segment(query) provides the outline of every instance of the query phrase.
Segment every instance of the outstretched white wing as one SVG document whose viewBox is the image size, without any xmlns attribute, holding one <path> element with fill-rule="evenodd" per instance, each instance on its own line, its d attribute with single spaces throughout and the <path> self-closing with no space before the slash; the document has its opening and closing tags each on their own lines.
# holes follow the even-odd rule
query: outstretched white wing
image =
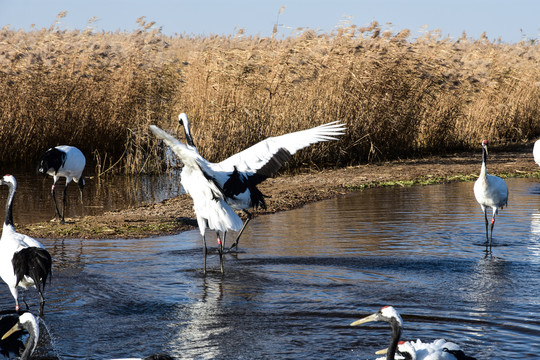
<svg viewBox="0 0 540 360">
<path fill-rule="evenodd" d="M 264 178 L 269 177 L 276 173 L 291 156 L 301 149 L 318 142 L 333 140 L 337 140 L 337 136 L 343 135 L 346 129 L 345 125 L 338 121 L 334 121 L 320 126 L 275 137 L 270 137 L 236 154 L 217 164 L 210 164 L 211 168 L 227 172 L 237 171 L 250 174 L 256 173 Z"/>
</svg>

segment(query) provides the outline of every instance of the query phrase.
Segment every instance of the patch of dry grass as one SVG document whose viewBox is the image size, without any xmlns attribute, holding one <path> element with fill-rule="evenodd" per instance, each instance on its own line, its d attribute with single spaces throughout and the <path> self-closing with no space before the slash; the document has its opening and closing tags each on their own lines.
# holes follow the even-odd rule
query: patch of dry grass
<svg viewBox="0 0 540 360">
<path fill-rule="evenodd" d="M 234 36 L 165 36 L 140 18 L 140 30 L 130 33 L 61 30 L 55 27 L 27 32 L 15 32 L 7 28 L 0 31 L 0 163 L 32 162 L 48 147 L 64 143 L 78 146 L 97 163 L 100 172 L 115 164 L 113 171 L 131 173 L 160 171 L 166 168 L 161 147 L 148 132 L 148 124 L 155 124 L 173 130 L 176 126 L 178 112 L 186 112 L 190 117 L 194 137 L 201 153 L 210 160 L 218 161 L 267 137 L 314 126 L 328 121 L 342 120 L 350 129 L 341 141 L 314 146 L 299 153 L 289 164 L 289 171 L 305 166 L 336 166 L 477 147 L 482 137 L 499 144 L 530 141 L 540 135 L 540 44 L 536 41 L 507 44 L 482 39 L 448 39 L 433 31 L 417 39 L 410 39 L 408 29 L 395 34 L 384 30 L 376 23 L 366 28 L 346 27 L 324 35 L 307 29 L 282 38 L 247 37 L 240 32 Z"/>
</svg>

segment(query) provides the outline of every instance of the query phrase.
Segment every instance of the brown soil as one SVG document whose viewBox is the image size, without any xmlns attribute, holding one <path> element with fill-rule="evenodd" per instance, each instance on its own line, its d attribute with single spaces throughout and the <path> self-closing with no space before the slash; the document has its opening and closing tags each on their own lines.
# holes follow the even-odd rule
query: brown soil
<svg viewBox="0 0 540 360">
<path fill-rule="evenodd" d="M 309 173 L 271 178 L 259 185 L 260 190 L 268 196 L 267 202 L 268 210 L 253 210 L 255 216 L 292 209 L 316 201 L 336 197 L 377 186 L 427 184 L 453 181 L 474 180 L 479 172 L 481 159 L 478 153 L 465 153 L 443 156 L 436 156 L 419 159 L 396 161 L 350 167 L 334 170 L 313 171 Z M 94 238 L 143 237 L 176 233 L 196 227 L 191 199 L 187 194 L 161 202 L 128 209 L 109 212 L 99 216 L 89 216 L 70 219 L 63 225 L 56 222 L 46 222 L 17 226 L 18 231 L 37 238 Z M 530 176 L 538 172 L 538 165 L 532 160 L 531 145 L 517 151 L 491 151 L 488 166 L 489 173 L 505 176 Z"/>
</svg>

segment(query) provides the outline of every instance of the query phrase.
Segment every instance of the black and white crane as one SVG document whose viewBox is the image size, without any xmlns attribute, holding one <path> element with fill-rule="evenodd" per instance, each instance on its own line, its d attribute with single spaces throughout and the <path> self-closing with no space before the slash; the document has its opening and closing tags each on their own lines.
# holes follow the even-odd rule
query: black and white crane
<svg viewBox="0 0 540 360">
<path fill-rule="evenodd" d="M 495 217 L 498 213 L 498 210 L 507 205 L 508 201 L 508 189 L 504 180 L 500 177 L 488 174 L 486 168 L 488 153 L 488 140 L 483 140 L 481 144 L 482 148 L 482 160 L 481 171 L 478 179 L 476 180 L 473 188 L 475 197 L 477 201 L 480 205 L 485 217 L 486 239 L 486 248 L 488 244 L 491 248 L 492 243 L 493 229 L 495 221 Z M 488 225 L 487 210 L 489 207 L 492 211 L 491 226 L 491 231 L 488 235 Z"/>
<path fill-rule="evenodd" d="M 5 175 L 0 180 L 0 185 L 8 185 L 8 195 L 6 205 L 6 211 L 2 234 L 0 238 L 0 277 L 8 286 L 15 301 L 17 311 L 20 310 L 18 295 L 18 286 L 26 289 L 32 287 L 36 288 L 40 296 L 40 315 L 43 315 L 44 300 L 43 293 L 47 280 L 51 273 L 52 261 L 50 254 L 43 246 L 40 242 L 26 235 L 16 232 L 14 225 L 12 212 L 14 195 L 16 191 L 17 183 L 15 179 L 12 175 Z"/>
<path fill-rule="evenodd" d="M 337 136 L 345 134 L 346 127 L 338 121 L 328 123 L 312 128 L 274 137 L 270 137 L 218 163 L 209 163 L 209 167 L 216 176 L 214 176 L 217 182 L 222 189 L 228 204 L 235 210 L 241 210 L 248 216 L 230 249 L 237 247 L 241 235 L 252 216 L 248 209 L 260 207 L 266 210 L 266 205 L 263 194 L 257 187 L 261 182 L 272 176 L 298 151 L 312 144 L 324 141 L 337 140 Z M 197 152 L 191 133 L 187 115 L 183 112 L 179 117 L 179 124 L 184 127 L 187 145 Z"/>
<path fill-rule="evenodd" d="M 194 150 L 176 139 L 165 131 L 151 124 L 150 128 L 153 133 L 167 144 L 180 159 L 184 165 L 180 176 L 182 185 L 187 193 L 192 197 L 194 205 L 193 207 L 196 215 L 198 225 L 203 241 L 204 270 L 206 273 L 206 262 L 207 250 L 205 232 L 206 228 L 216 231 L 219 251 L 221 271 L 223 272 L 223 250 L 226 234 L 228 230 L 238 231 L 242 226 L 242 220 L 226 202 L 223 188 L 220 186 L 215 173 L 210 166 L 210 163 L 202 157 Z M 223 233 L 223 239 L 221 239 L 219 232 Z"/>
<path fill-rule="evenodd" d="M 55 216 L 59 218 L 61 223 L 65 222 L 66 191 L 69 184 L 72 180 L 78 184 L 81 196 L 81 203 L 83 190 L 85 183 L 82 173 L 86 164 L 86 160 L 84 154 L 76 147 L 65 145 L 61 145 L 47 150 L 40 158 L 37 169 L 40 173 L 47 174 L 53 177 L 53 184 L 51 190 L 51 194 L 54 201 L 56 211 Z M 56 183 L 60 177 L 64 177 L 66 181 L 64 189 L 62 203 L 63 203 L 62 214 L 60 214 L 56 199 L 55 191 Z"/>
<path fill-rule="evenodd" d="M 399 313 L 391 306 L 384 306 L 376 313 L 365 317 L 350 324 L 351 326 L 355 326 L 366 323 L 376 321 L 382 321 L 391 325 L 392 333 L 390 344 L 387 349 L 377 352 L 377 354 L 386 354 L 386 357 L 381 359 L 392 360 L 396 359 L 396 354 L 402 359 L 413 359 L 420 360 L 424 359 L 437 360 L 476 360 L 472 357 L 466 356 L 456 343 L 448 342 L 443 339 L 438 339 L 431 343 L 424 343 L 418 339 L 416 342 L 399 342 L 402 331 L 403 321 Z"/>
<path fill-rule="evenodd" d="M 39 326 L 36 317 L 28 311 L 21 314 L 13 314 L 2 316 L 0 319 L 0 353 L 10 359 L 16 357 L 21 357 L 18 359 L 25 360 L 30 359 L 37 346 L 39 338 Z M 23 339 L 27 337 L 25 342 Z"/>
</svg>

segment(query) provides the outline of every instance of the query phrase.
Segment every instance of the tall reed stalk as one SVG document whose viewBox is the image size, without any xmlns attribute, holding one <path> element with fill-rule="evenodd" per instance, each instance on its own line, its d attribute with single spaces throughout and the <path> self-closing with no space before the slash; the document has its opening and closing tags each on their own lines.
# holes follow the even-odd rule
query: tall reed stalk
<svg viewBox="0 0 540 360">
<path fill-rule="evenodd" d="M 62 31 L 56 24 L 47 29 L 24 32 L 3 28 L 0 35 L 0 164 L 32 163 L 49 147 L 61 144 L 77 145 L 92 159 L 98 173 L 148 173 L 165 171 L 169 164 L 162 146 L 148 133 L 148 125 L 156 124 L 172 131 L 176 128 L 178 112 L 186 112 L 190 117 L 194 136 L 201 154 L 213 161 L 218 161 L 267 137 L 307 128 L 335 120 L 346 123 L 349 131 L 341 140 L 313 146 L 297 154 L 289 164 L 289 172 L 304 167 L 332 167 L 476 147 L 483 137 L 494 143 L 526 142 L 540 136 L 540 45 L 536 40 L 507 44 L 482 38 L 477 40 L 464 36 L 459 39 L 442 38 L 437 31 L 412 40 L 407 29 L 394 34 L 375 23 L 365 29 L 352 26 L 321 34 L 310 30 L 294 32 L 286 37 L 273 36 L 269 38 L 246 36 L 241 31 L 233 36 L 164 35 L 141 17 L 139 30 L 131 32 Z"/>
</svg>

